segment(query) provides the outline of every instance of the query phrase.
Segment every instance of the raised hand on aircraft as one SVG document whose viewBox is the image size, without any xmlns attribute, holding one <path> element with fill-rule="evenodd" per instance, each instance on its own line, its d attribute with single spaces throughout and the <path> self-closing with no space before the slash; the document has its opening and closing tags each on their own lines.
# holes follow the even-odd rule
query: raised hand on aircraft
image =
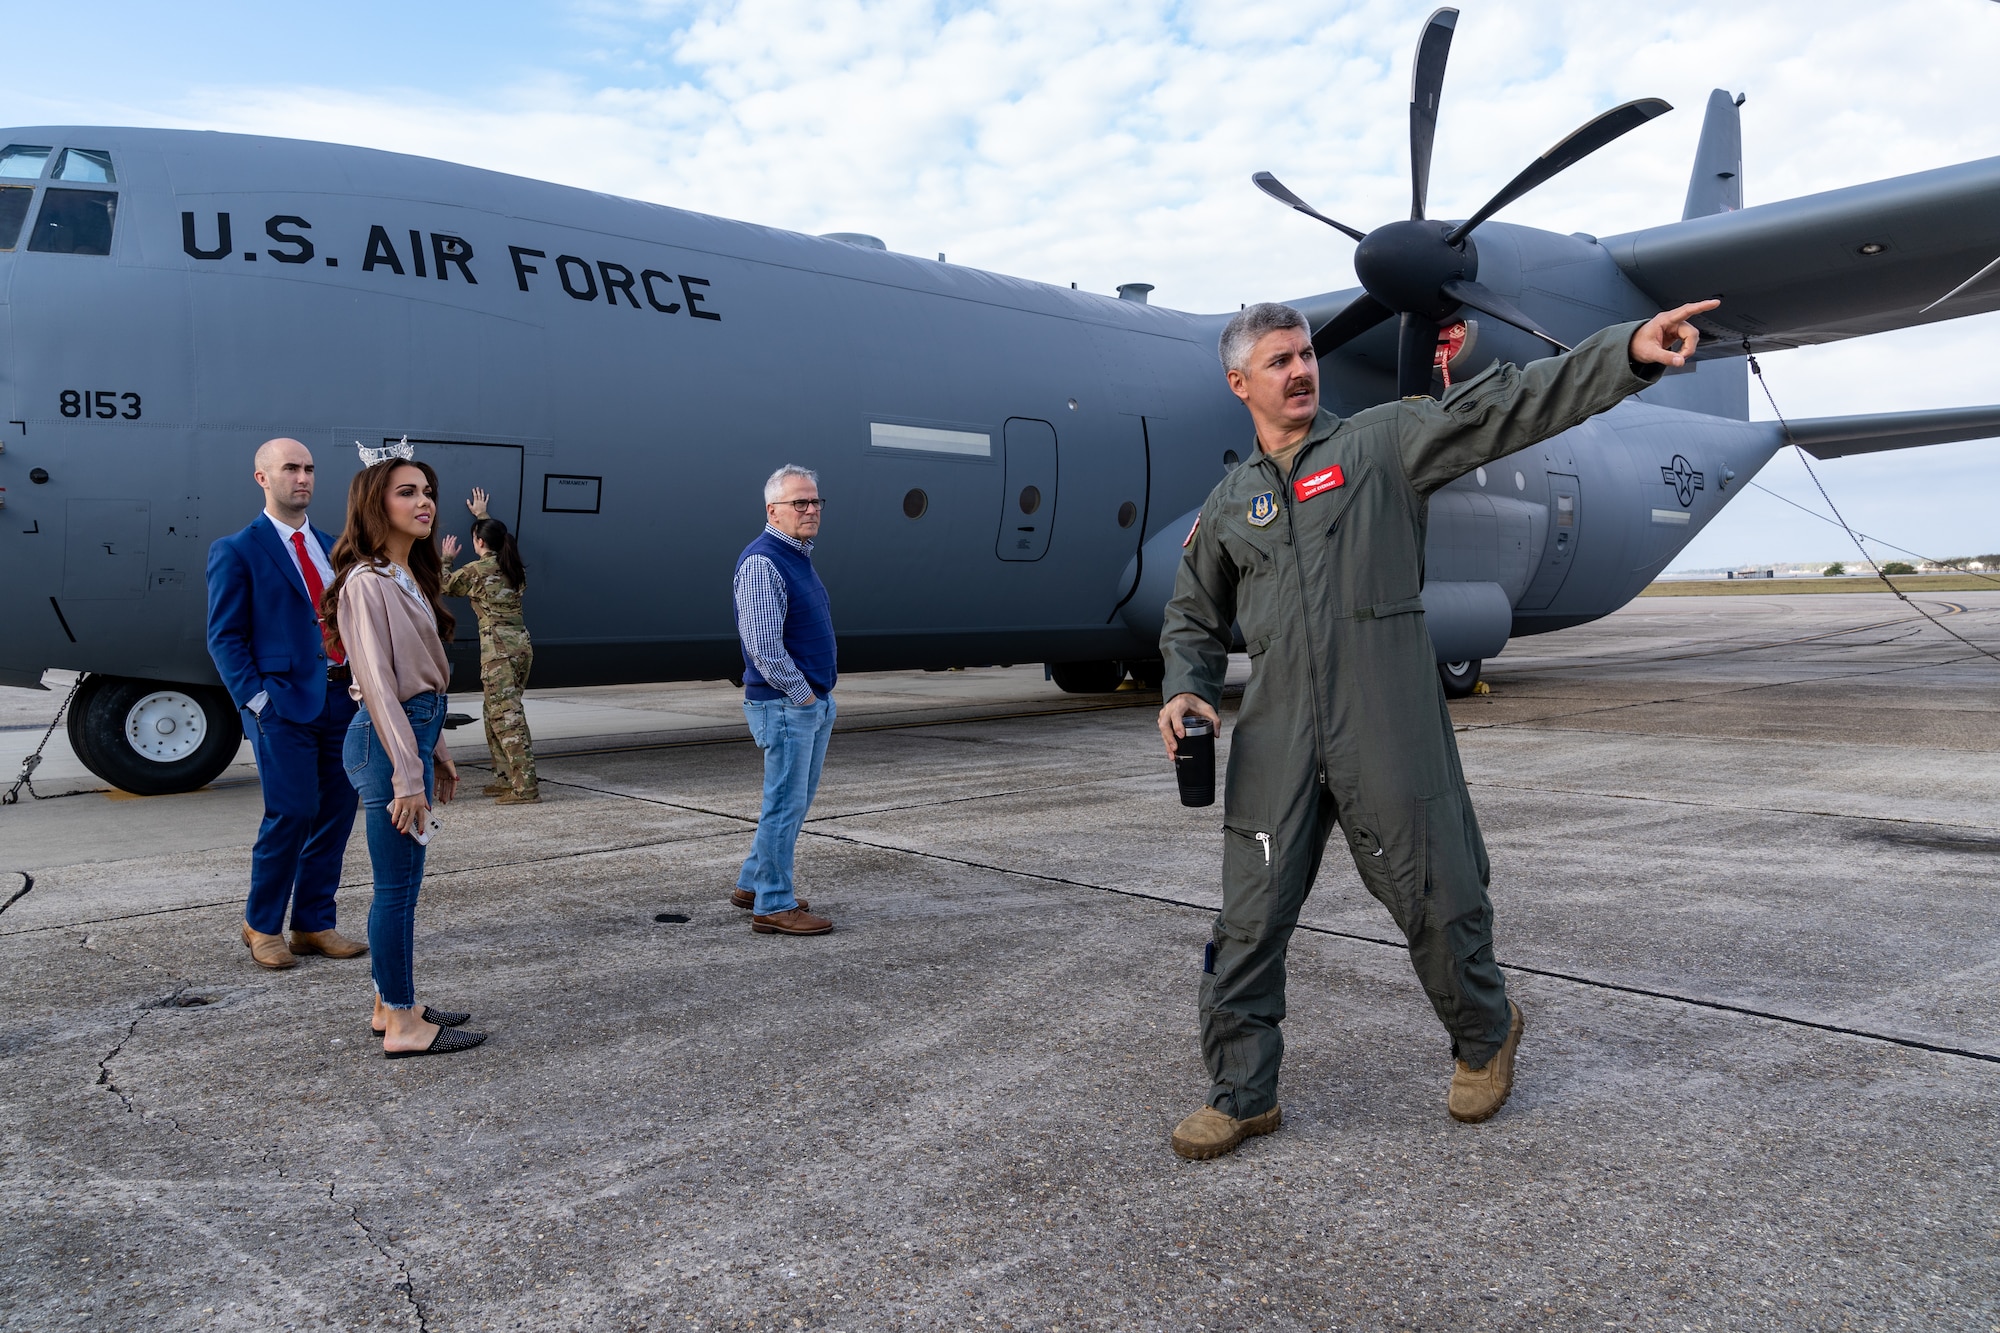
<svg viewBox="0 0 2000 1333">
<path fill-rule="evenodd" d="M 1722 303 L 1717 298 L 1681 306 L 1674 310 L 1660 313 L 1637 330 L 1631 338 L 1628 350 L 1629 359 L 1636 364 L 1656 364 L 1674 367 L 1682 367 L 1693 354 L 1699 342 L 1699 332 L 1689 320 L 1693 316 L 1716 308 Z"/>
<path fill-rule="evenodd" d="M 459 543 L 455 536 L 446 535 L 441 539 L 440 550 L 443 559 L 448 562 L 455 559 L 460 549 Z"/>
<path fill-rule="evenodd" d="M 488 510 L 488 493 L 482 488 L 474 487 L 471 492 L 471 497 L 465 502 L 474 519 L 483 520 L 489 517 Z"/>
</svg>

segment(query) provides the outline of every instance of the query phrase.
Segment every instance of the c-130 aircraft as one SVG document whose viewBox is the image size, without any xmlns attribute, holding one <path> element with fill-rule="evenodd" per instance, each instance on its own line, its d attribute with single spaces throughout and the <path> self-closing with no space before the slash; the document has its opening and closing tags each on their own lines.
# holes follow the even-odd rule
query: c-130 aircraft
<svg viewBox="0 0 2000 1333">
<path fill-rule="evenodd" d="M 803 235 L 421 158 L 328 144 L 199 132 L 46 126 L 0 131 L 0 378 L 9 412 L 0 464 L 0 684 L 36 686 L 49 667 L 88 671 L 68 723 L 78 756 L 105 781 L 143 795 L 199 788 L 233 759 L 242 733 L 204 648 L 206 547 L 255 515 L 251 452 L 274 435 L 307 441 L 320 469 L 315 521 L 333 530 L 356 448 L 409 436 L 451 497 L 481 485 L 530 555 L 537 686 L 730 677 L 741 669 L 729 591 L 734 555 L 756 529 L 759 484 L 784 461 L 818 469 L 834 513 L 817 561 L 837 603 L 842 666 L 863 671 L 1042 660 L 1072 692 L 1158 682 L 1158 633 L 1185 536 L 1209 488 L 1255 444 L 1215 360 L 1224 315 L 1151 306 L 1137 283 L 1114 299 L 889 252 L 871 237 Z M 1464 222 L 1428 220 L 1429 161 L 1456 10 L 1440 9 L 1424 26 L 1410 101 L 1413 217 L 1364 232 L 1320 215 L 1263 172 L 1259 188 L 1355 238 L 1359 288 L 1294 300 L 1313 325 L 1327 407 L 1342 414 L 1465 379 L 1495 360 L 1522 364 L 1611 324 L 1716 295 L 1696 361 L 1613 411 L 1449 485 L 1430 501 L 1424 604 L 1446 692 L 1465 693 L 1508 640 L 1606 616 L 1638 593 L 1785 443 L 1776 424 L 1749 421 L 1745 356 L 2000 308 L 2000 157 L 1752 208 L 1742 207 L 1739 98 L 1712 93 L 1681 221 L 1603 239 L 1488 221 L 1499 208 L 1668 107 L 1645 100 L 1608 111 L 1560 143 Z M 1794 421 L 1794 437 L 1820 458 L 2000 434 L 2000 407 Z M 476 678 L 470 641 L 453 646 L 461 686 Z"/>
</svg>

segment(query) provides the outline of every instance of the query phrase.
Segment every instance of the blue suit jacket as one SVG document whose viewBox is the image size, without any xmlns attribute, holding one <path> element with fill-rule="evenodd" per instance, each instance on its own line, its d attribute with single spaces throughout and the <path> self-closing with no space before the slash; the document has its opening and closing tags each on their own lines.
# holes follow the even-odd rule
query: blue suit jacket
<svg viewBox="0 0 2000 1333">
<path fill-rule="evenodd" d="M 211 544 L 207 565 L 208 603 L 207 646 L 231 698 L 242 708 L 261 691 L 269 694 L 268 707 L 285 719 L 306 724 L 317 720 L 325 706 L 327 659 L 316 611 L 293 558 L 269 518 L 261 514 L 246 529 Z M 315 527 L 310 531 L 324 551 L 331 551 L 332 537 Z"/>
</svg>

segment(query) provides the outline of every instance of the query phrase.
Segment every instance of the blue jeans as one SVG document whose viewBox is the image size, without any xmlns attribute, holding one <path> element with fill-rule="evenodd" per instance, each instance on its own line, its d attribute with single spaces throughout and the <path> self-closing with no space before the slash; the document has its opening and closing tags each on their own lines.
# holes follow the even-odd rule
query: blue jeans
<svg viewBox="0 0 2000 1333">
<path fill-rule="evenodd" d="M 736 887 L 755 892 L 754 914 L 767 915 L 795 908 L 793 869 L 796 840 L 818 786 L 837 709 L 830 696 L 801 707 L 782 700 L 745 700 L 744 707 L 752 738 L 764 753 L 765 765 L 762 809 L 753 845 L 739 875 Z"/>
<path fill-rule="evenodd" d="M 373 876 L 373 901 L 369 912 L 368 937 L 375 990 L 387 1007 L 409 1009 L 415 1004 L 413 969 L 414 914 L 425 862 L 426 847 L 395 827 L 387 810 L 393 799 L 393 767 L 365 707 L 356 712 L 347 732 L 342 755 L 346 774 L 361 798 Z M 433 799 L 433 753 L 446 716 L 447 697 L 430 691 L 401 703 L 422 758 L 425 798 Z"/>
</svg>

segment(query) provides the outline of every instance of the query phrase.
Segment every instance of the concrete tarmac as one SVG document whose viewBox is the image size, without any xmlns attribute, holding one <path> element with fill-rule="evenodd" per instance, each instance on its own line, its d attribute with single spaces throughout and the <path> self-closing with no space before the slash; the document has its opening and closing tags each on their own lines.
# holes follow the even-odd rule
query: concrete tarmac
<svg viewBox="0 0 2000 1333">
<path fill-rule="evenodd" d="M 259 971 L 236 938 L 259 792 L 243 771 L 198 794 L 142 800 L 93 793 L 0 809 L 0 897 L 0 948 L 10 981 L 1 997 L 0 1328 L 43 1329 L 2000 1329 L 2000 893 L 2000 670 L 1887 596 L 1644 599 L 1598 624 L 1515 643 L 1453 717 L 1492 858 L 1498 951 L 1529 1021 L 1513 1100 L 1482 1127 L 1445 1116 L 1449 1050 L 1388 920 L 1342 857 L 1331 857 L 1292 945 L 1282 1130 L 1209 1164 L 1175 1158 L 1167 1133 L 1205 1094 L 1194 1015 L 1200 958 L 1218 896 L 1221 809 L 1183 810 L 1152 730 L 1153 695 L 1061 696 L 1031 667 L 843 680 L 841 724 L 800 854 L 800 887 L 838 926 L 821 939 L 756 936 L 726 899 L 757 814 L 761 765 L 727 685 L 677 685 L 531 694 L 546 800 L 536 807 L 455 804 L 430 857 L 416 947 L 420 999 L 475 1011 L 488 1045 L 455 1057 L 385 1063 L 367 1036 L 367 960 Z M 1965 636 L 2000 652 L 2000 593 L 1922 599 Z M 30 747 L 60 695 L 6 691 L 0 739 Z M 366 847 L 357 829 L 342 893 L 342 929 L 361 934 L 369 897 Z"/>
</svg>

